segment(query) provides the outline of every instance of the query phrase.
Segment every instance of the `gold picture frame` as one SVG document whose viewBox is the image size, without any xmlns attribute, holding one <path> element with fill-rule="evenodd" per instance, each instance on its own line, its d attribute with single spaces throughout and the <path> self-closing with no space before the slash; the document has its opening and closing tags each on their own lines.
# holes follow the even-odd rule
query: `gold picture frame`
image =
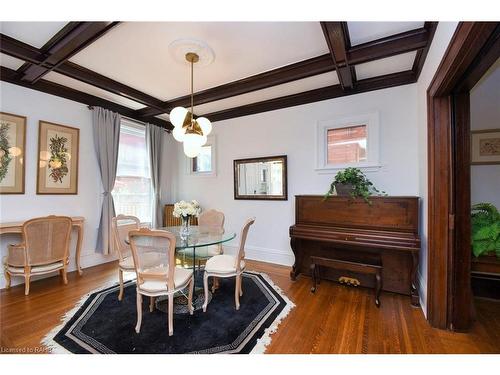
<svg viewBox="0 0 500 375">
<path fill-rule="evenodd" d="M 78 194 L 78 175 L 79 153 L 79 129 L 46 121 L 39 121 L 38 148 L 37 189 L 37 194 L 48 194 L 57 195 L 61 194 L 74 195 Z"/>
<path fill-rule="evenodd" d="M 500 129 L 488 129 L 484 130 L 471 131 L 471 165 L 489 165 L 500 164 Z"/>
<path fill-rule="evenodd" d="M 25 159 L 26 137 L 26 125 L 27 121 L 26 117 L 4 112 L 0 112 L 0 194 L 25 194 Z"/>
</svg>

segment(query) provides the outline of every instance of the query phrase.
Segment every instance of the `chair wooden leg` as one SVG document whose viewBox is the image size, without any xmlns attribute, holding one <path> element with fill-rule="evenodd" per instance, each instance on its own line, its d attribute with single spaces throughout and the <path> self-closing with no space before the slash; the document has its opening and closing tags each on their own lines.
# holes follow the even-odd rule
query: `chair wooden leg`
<svg viewBox="0 0 500 375">
<path fill-rule="evenodd" d="M 6 289 L 9 289 L 11 286 L 11 277 L 10 273 L 6 271 L 7 272 L 4 272 L 5 277 L 6 281 Z"/>
<path fill-rule="evenodd" d="M 240 297 L 243 296 L 243 292 L 242 285 L 243 281 L 241 273 L 240 275 L 240 280 L 239 284 L 240 290 Z"/>
<path fill-rule="evenodd" d="M 204 297 L 203 312 L 206 312 L 207 307 L 208 303 L 208 275 L 206 271 L 205 270 L 204 276 L 204 280 L 203 278 L 204 284 Z"/>
<path fill-rule="evenodd" d="M 188 309 L 190 313 L 190 315 L 193 315 L 194 311 L 193 304 L 192 306 L 192 301 L 194 289 L 194 278 L 191 278 L 191 280 L 189 284 L 188 297 Z"/>
<path fill-rule="evenodd" d="M 30 287 L 30 276 L 31 275 L 27 274 L 25 276 L 25 295 L 29 295 Z"/>
<path fill-rule="evenodd" d="M 63 281 L 63 282 L 66 286 L 68 282 L 67 277 L 67 273 L 66 266 L 64 266 L 60 271 Z"/>
<path fill-rule="evenodd" d="M 240 294 L 240 290 L 241 276 L 239 275 L 236 276 L 235 287 L 235 304 L 236 310 L 239 310 L 240 306 L 239 299 Z"/>
<path fill-rule="evenodd" d="M 137 290 L 137 302 L 136 300 L 137 306 L 137 323 L 135 329 L 138 334 L 140 331 L 142 320 L 142 296 Z"/>
<path fill-rule="evenodd" d="M 152 297 L 150 297 L 150 301 L 149 308 L 150 312 L 153 312 L 154 310 L 155 297 L 150 296 Z"/>
<path fill-rule="evenodd" d="M 122 302 L 124 290 L 123 281 L 123 273 L 122 269 L 119 269 L 119 291 L 118 300 Z"/>
<path fill-rule="evenodd" d="M 169 294 L 168 297 L 168 326 L 169 336 L 172 336 L 173 334 L 173 312 L 174 296 L 173 294 Z"/>
<path fill-rule="evenodd" d="M 25 285 L 25 295 L 29 295 L 30 285 L 31 268 L 30 266 L 26 266 L 24 267 Z"/>
</svg>

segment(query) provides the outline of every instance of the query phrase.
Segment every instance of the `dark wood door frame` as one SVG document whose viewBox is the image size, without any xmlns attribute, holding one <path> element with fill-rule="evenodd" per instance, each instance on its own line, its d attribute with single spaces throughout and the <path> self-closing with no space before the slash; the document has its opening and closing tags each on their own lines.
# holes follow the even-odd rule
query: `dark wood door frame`
<svg viewBox="0 0 500 375">
<path fill-rule="evenodd" d="M 470 281 L 471 256 L 470 237 L 470 113 L 469 92 L 500 55 L 500 27 L 498 22 L 460 22 L 458 27 L 427 91 L 428 140 L 428 261 L 427 318 L 432 326 L 445 329 L 466 330 L 471 326 L 473 314 Z"/>
</svg>

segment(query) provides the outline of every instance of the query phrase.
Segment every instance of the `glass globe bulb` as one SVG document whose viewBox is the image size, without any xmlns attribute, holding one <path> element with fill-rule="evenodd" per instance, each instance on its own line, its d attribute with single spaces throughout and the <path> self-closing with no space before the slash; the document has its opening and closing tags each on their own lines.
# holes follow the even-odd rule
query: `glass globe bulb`
<svg viewBox="0 0 500 375">
<path fill-rule="evenodd" d="M 190 158 L 193 158 L 199 155 L 201 151 L 201 145 L 200 145 L 197 143 L 184 142 L 183 145 L 183 149 L 186 156 Z"/>
<path fill-rule="evenodd" d="M 206 135 L 204 134 L 200 137 L 202 137 L 202 141 L 201 146 L 205 145 L 207 143 L 207 139 L 208 140 Z"/>
<path fill-rule="evenodd" d="M 201 117 L 196 120 L 201 128 L 203 132 L 203 135 L 208 136 L 212 130 L 212 126 L 210 121 L 206 118 L 205 117 Z"/>
<path fill-rule="evenodd" d="M 183 142 L 185 135 L 185 133 L 186 129 L 182 127 L 175 127 L 172 133 L 172 134 L 174 138 L 175 139 L 180 142 Z"/>
<path fill-rule="evenodd" d="M 185 118 L 188 112 L 187 108 L 181 107 L 175 107 L 170 113 L 169 115 L 170 121 L 174 126 L 175 127 L 182 127 Z"/>
</svg>

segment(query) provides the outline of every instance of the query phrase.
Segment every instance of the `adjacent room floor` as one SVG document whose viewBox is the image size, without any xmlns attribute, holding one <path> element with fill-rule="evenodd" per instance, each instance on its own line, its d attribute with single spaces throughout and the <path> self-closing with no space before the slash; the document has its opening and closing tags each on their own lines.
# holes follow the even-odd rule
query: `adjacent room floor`
<svg viewBox="0 0 500 375">
<path fill-rule="evenodd" d="M 481 299 L 476 299 L 476 321 L 469 333 L 455 333 L 431 328 L 420 309 L 411 308 L 408 297 L 382 292 L 380 309 L 375 308 L 372 291 L 368 289 L 347 287 L 331 282 L 323 281 L 314 295 L 310 291 L 311 282 L 308 277 L 301 276 L 294 282 L 289 279 L 289 268 L 260 262 L 248 261 L 250 269 L 267 273 L 272 279 L 296 305 L 273 336 L 266 353 L 500 353 L 500 302 Z M 65 312 L 71 309 L 84 294 L 118 277 L 115 262 L 85 269 L 81 277 L 74 272 L 69 275 L 69 283 L 65 287 L 58 276 L 34 282 L 29 296 L 24 296 L 23 285 L 0 291 L 0 328 L 1 352 L 13 352 L 13 347 L 22 352 L 44 352 L 39 342 L 49 330 L 57 325 Z"/>
</svg>

